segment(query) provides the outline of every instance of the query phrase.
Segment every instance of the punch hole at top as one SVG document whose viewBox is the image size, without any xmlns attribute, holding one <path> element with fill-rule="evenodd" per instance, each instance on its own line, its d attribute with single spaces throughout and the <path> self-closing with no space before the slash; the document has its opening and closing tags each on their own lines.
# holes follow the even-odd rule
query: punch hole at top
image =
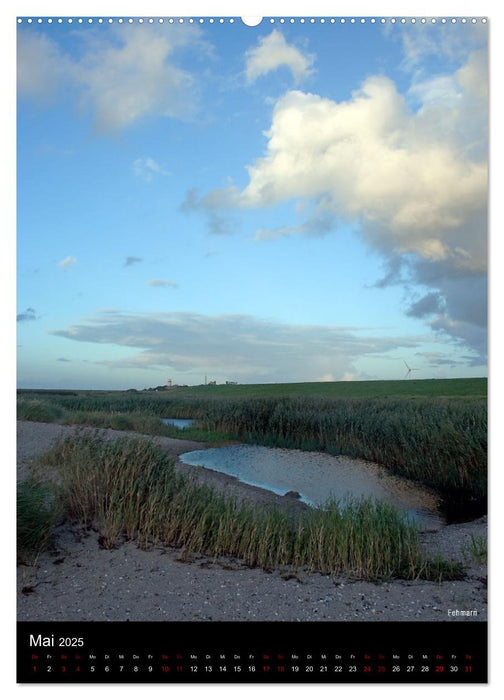
<svg viewBox="0 0 504 700">
<path fill-rule="evenodd" d="M 262 21 L 263 18 L 261 17 L 245 16 L 247 17 L 241 17 L 242 22 L 246 25 L 250 27 L 255 27 L 259 25 Z"/>
</svg>

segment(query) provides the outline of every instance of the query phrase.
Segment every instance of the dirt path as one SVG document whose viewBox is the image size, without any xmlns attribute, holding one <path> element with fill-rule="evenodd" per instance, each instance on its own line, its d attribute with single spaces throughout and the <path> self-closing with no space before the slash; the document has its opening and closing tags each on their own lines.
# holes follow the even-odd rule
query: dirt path
<svg viewBox="0 0 504 700">
<path fill-rule="evenodd" d="M 466 551 L 472 537 L 486 537 L 486 517 L 477 521 L 444 527 L 440 531 L 421 535 L 422 544 L 429 552 L 438 552 L 445 557 L 465 561 L 468 567 L 466 580 L 440 584 L 429 582 L 396 581 L 377 585 L 317 574 L 285 572 L 267 572 L 242 566 L 239 562 L 227 559 L 215 562 L 201 556 L 189 562 L 182 561 L 180 550 L 160 547 L 144 552 L 129 542 L 112 551 L 99 548 L 97 532 L 66 526 L 58 528 L 53 549 L 40 555 L 35 565 L 18 565 L 18 620 L 160 621 L 167 620 L 293 620 L 386 621 L 419 620 L 457 621 L 487 619 L 486 565 L 474 561 Z M 18 425 L 18 478 L 25 478 L 31 460 L 48 449 L 54 441 L 75 431 L 75 427 L 20 421 Z M 188 467 L 178 462 L 178 466 L 221 488 L 258 500 L 265 500 L 285 505 L 285 499 L 262 489 L 247 486 L 230 477 L 204 469 Z M 205 446 L 200 443 L 165 438 L 152 438 L 174 456 Z M 105 437 L 117 437 L 125 432 L 107 430 L 102 432 Z"/>
</svg>

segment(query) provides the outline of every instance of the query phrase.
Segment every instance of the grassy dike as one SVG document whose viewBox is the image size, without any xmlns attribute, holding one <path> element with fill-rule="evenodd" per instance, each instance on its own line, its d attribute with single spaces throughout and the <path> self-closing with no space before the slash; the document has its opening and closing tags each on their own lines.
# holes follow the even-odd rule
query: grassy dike
<svg viewBox="0 0 504 700">
<path fill-rule="evenodd" d="M 393 507 L 369 500 L 351 500 L 337 504 L 331 501 L 324 507 L 294 515 L 277 507 L 238 502 L 177 472 L 171 459 L 157 446 L 143 438 L 120 438 L 112 442 L 88 435 L 78 434 L 59 442 L 39 460 L 35 475 L 52 474 L 53 508 L 64 522 L 75 522 L 98 527 L 102 547 L 116 547 L 123 539 L 134 540 L 141 547 L 159 544 L 180 548 L 185 556 L 200 552 L 211 557 L 237 557 L 247 565 L 271 569 L 295 570 L 301 568 L 333 575 L 343 574 L 355 578 L 374 581 L 395 578 L 441 580 L 461 578 L 463 574 L 462 566 L 440 560 L 430 561 L 422 558 L 415 527 L 398 514 Z M 31 510 L 18 509 L 18 528 L 23 529 L 23 519 Z"/>
</svg>

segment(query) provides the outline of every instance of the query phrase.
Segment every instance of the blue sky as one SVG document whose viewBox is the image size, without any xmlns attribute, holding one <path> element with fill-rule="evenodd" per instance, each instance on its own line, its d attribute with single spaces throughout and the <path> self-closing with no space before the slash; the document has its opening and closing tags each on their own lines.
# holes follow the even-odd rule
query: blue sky
<svg viewBox="0 0 504 700">
<path fill-rule="evenodd" d="M 403 379 L 409 364 L 416 378 L 486 376 L 487 190 L 487 27 L 480 22 L 423 24 L 294 22 L 264 19 L 258 27 L 245 27 L 241 20 L 209 23 L 198 23 L 47 23 L 18 24 L 17 191 L 17 329 L 18 385 L 24 387 L 139 389 L 164 383 L 199 384 L 205 380 L 250 382 Z"/>
</svg>

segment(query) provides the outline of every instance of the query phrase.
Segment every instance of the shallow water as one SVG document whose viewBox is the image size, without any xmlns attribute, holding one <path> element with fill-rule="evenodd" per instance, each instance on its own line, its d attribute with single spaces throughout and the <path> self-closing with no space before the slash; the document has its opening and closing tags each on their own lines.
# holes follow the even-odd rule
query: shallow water
<svg viewBox="0 0 504 700">
<path fill-rule="evenodd" d="M 388 474 L 384 469 L 375 464 L 345 457 L 336 457 L 322 453 L 249 445 L 232 445 L 232 446 L 189 452 L 179 456 L 184 463 L 195 466 L 201 466 L 233 476 L 246 483 L 264 488 L 282 496 L 289 491 L 298 491 L 302 501 L 312 506 L 320 505 L 330 498 L 341 499 L 349 495 L 357 497 L 374 497 L 392 504 L 404 511 L 417 522 L 420 529 L 437 529 L 445 523 L 440 511 L 438 499 L 429 492 L 402 479 Z"/>
<path fill-rule="evenodd" d="M 182 430 L 186 428 L 190 427 L 194 424 L 195 420 L 193 419 L 187 419 L 165 418 L 161 418 L 161 421 L 165 424 L 174 426 Z"/>
</svg>

